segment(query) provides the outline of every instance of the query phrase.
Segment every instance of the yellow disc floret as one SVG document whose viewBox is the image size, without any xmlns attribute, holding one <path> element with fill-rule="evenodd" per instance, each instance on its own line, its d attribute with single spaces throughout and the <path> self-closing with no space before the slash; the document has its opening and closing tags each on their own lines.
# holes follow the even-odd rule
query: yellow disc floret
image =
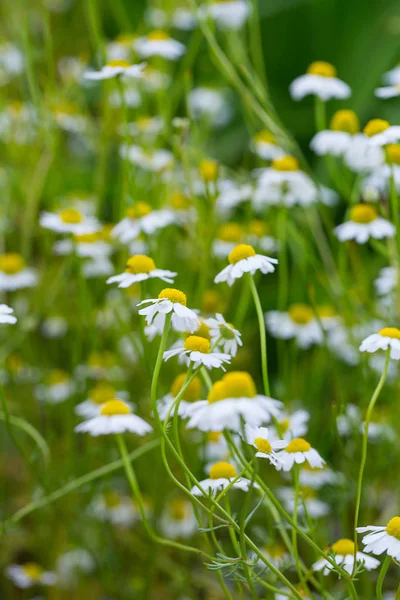
<svg viewBox="0 0 400 600">
<path fill-rule="evenodd" d="M 102 406 L 100 410 L 100 414 L 104 416 L 127 415 L 131 413 L 131 410 L 128 405 L 118 398 L 113 399 L 108 401 Z"/>
<path fill-rule="evenodd" d="M 143 273 L 147 274 L 156 269 L 155 263 L 154 263 L 153 259 L 145 255 L 136 255 L 129 258 L 126 265 L 125 271 L 132 274 L 136 274 Z"/>
<path fill-rule="evenodd" d="M 400 339 L 400 331 L 398 328 L 392 327 L 388 327 L 384 328 L 379 331 L 379 335 L 386 337 L 397 339 Z"/>
<path fill-rule="evenodd" d="M 200 324 L 197 330 L 194 332 L 196 336 L 202 337 L 208 340 L 211 340 L 210 332 L 210 328 L 204 321 L 200 319 Z"/>
<path fill-rule="evenodd" d="M 273 160 L 271 165 L 273 169 L 280 171 L 299 171 L 299 162 L 295 157 L 287 155 L 283 157 Z"/>
<path fill-rule="evenodd" d="M 186 307 L 187 301 L 186 294 L 179 290 L 174 288 L 165 288 L 159 293 L 158 298 L 161 299 L 166 299 L 174 303 L 178 303 Z"/>
<path fill-rule="evenodd" d="M 238 223 L 231 222 L 225 223 L 219 227 L 217 235 L 217 239 L 227 242 L 234 242 L 236 243 L 240 241 L 243 235 L 243 229 Z"/>
<path fill-rule="evenodd" d="M 242 397 L 251 398 L 255 397 L 257 393 L 255 384 L 253 379 L 249 373 L 242 371 L 232 371 L 232 372 L 225 374 L 222 380 L 225 386 L 227 397 L 238 398 Z"/>
<path fill-rule="evenodd" d="M 130 65 L 126 60 L 120 59 L 116 59 L 109 61 L 106 66 L 111 67 L 119 67 L 126 68 L 130 66 Z"/>
<path fill-rule="evenodd" d="M 208 442 L 215 443 L 217 443 L 221 437 L 222 433 L 220 432 L 208 432 L 207 437 Z"/>
<path fill-rule="evenodd" d="M 354 541 L 351 540 L 346 538 L 343 538 L 334 543 L 331 547 L 334 553 L 340 555 L 344 556 L 348 555 L 352 555 L 354 554 L 355 546 Z"/>
<path fill-rule="evenodd" d="M 307 68 L 307 73 L 313 75 L 317 75 L 323 77 L 331 78 L 336 77 L 336 68 L 331 64 L 327 62 L 323 61 L 315 61 L 309 65 L 308 70 Z"/>
<path fill-rule="evenodd" d="M 210 341 L 202 337 L 196 335 L 192 335 L 185 339 L 184 348 L 189 351 L 195 351 L 203 353 L 210 353 Z"/>
<path fill-rule="evenodd" d="M 360 128 L 359 119 L 354 111 L 350 110 L 343 109 L 335 112 L 331 120 L 330 125 L 330 129 L 336 131 L 340 131 L 348 133 L 353 135 L 359 132 Z"/>
<path fill-rule="evenodd" d="M 256 236 L 257 237 L 261 237 L 267 234 L 267 227 L 265 223 L 261 220 L 257 219 L 250 221 L 249 228 L 249 233 Z"/>
<path fill-rule="evenodd" d="M 119 494 L 114 491 L 110 491 L 103 494 L 103 498 L 107 508 L 110 509 L 116 508 L 120 506 L 121 504 L 121 499 L 119 495 Z"/>
<path fill-rule="evenodd" d="M 183 194 L 179 192 L 176 192 L 169 197 L 169 204 L 173 209 L 178 210 L 184 210 L 188 208 L 190 204 L 189 199 Z"/>
<path fill-rule="evenodd" d="M 174 520 L 181 521 L 185 518 L 186 512 L 187 502 L 183 499 L 177 498 L 172 500 L 171 500 L 169 504 L 168 511 L 170 515 Z"/>
<path fill-rule="evenodd" d="M 68 224 L 78 224 L 82 222 L 83 218 L 82 214 L 77 210 L 73 208 L 68 208 L 61 211 L 60 210 L 59 216 L 62 222 Z"/>
<path fill-rule="evenodd" d="M 390 144 L 386 146 L 386 151 L 388 162 L 398 165 L 400 165 L 400 144 Z"/>
<path fill-rule="evenodd" d="M 363 224 L 367 224 L 373 221 L 377 218 L 378 214 L 376 209 L 372 206 L 367 204 L 359 204 L 351 208 L 350 213 L 350 220 L 354 222 Z"/>
<path fill-rule="evenodd" d="M 393 518 L 388 522 L 386 529 L 386 532 L 391 536 L 395 537 L 396 539 L 400 541 L 400 517 L 398 516 Z"/>
<path fill-rule="evenodd" d="M 200 399 L 201 395 L 201 383 L 200 378 L 196 376 L 190 383 L 186 389 L 183 395 L 183 400 L 190 402 L 194 402 Z M 178 395 L 183 386 L 184 382 L 186 378 L 186 374 L 182 373 L 175 378 L 171 386 L 171 394 L 174 398 Z"/>
<path fill-rule="evenodd" d="M 305 325 L 309 323 L 314 317 L 313 311 L 308 305 L 300 303 L 295 303 L 289 307 L 288 312 L 290 317 L 293 322 L 299 325 Z"/>
<path fill-rule="evenodd" d="M 204 180 L 210 182 L 215 180 L 217 176 L 218 167 L 218 163 L 216 161 L 208 160 L 202 160 L 199 165 L 199 169 L 200 173 Z"/>
<path fill-rule="evenodd" d="M 152 208 L 151 207 L 148 203 L 139 201 L 134 206 L 126 208 L 126 216 L 132 219 L 139 218 L 141 218 L 151 213 L 152 212 Z"/>
<path fill-rule="evenodd" d="M 265 454 L 271 454 L 272 450 L 272 448 L 271 443 L 267 440 L 263 438 L 257 438 L 253 441 L 255 445 L 259 451 Z"/>
<path fill-rule="evenodd" d="M 167 33 L 161 30 L 154 30 L 148 35 L 148 39 L 152 41 L 164 41 L 169 39 L 169 37 Z"/>
<path fill-rule="evenodd" d="M 210 479 L 228 478 L 227 479 L 236 477 L 237 474 L 236 469 L 233 465 L 227 462 L 222 461 L 215 464 L 211 466 L 210 471 Z"/>
<path fill-rule="evenodd" d="M 67 372 L 61 369 L 55 369 L 51 371 L 51 373 L 47 376 L 46 380 L 46 384 L 49 385 L 59 385 L 65 383 L 68 379 L 69 377 Z"/>
<path fill-rule="evenodd" d="M 275 138 L 273 134 L 267 130 L 262 130 L 255 135 L 254 139 L 256 143 L 263 143 L 274 144 L 275 142 Z"/>
<path fill-rule="evenodd" d="M 243 244 L 239 244 L 229 253 L 228 258 L 230 264 L 235 264 L 240 261 L 251 257 L 257 255 L 254 249 L 251 245 Z"/>
<path fill-rule="evenodd" d="M 207 398 L 209 404 L 216 402 L 217 402 L 226 398 L 227 398 L 227 393 L 225 384 L 223 380 L 222 380 L 215 382 L 212 386 Z"/>
<path fill-rule="evenodd" d="M 371 119 L 366 125 L 363 130 L 364 134 L 370 137 L 381 133 L 389 128 L 389 122 L 385 120 L 381 119 Z"/>
<path fill-rule="evenodd" d="M 29 562 L 24 564 L 22 568 L 24 572 L 25 575 L 32 580 L 37 581 L 40 579 L 44 572 L 44 569 L 38 564 L 34 562 Z"/>
<path fill-rule="evenodd" d="M 311 446 L 305 439 L 301 438 L 296 438 L 292 440 L 291 441 L 286 448 L 286 452 L 290 453 L 303 452 L 308 452 L 311 448 Z"/>
<path fill-rule="evenodd" d="M 21 271 L 25 267 L 25 262 L 23 258 L 19 253 L 13 253 L 9 252 L 11 253 L 6 253 L 0 256 L 0 271 L 9 275 L 15 274 Z"/>
<path fill-rule="evenodd" d="M 90 400 L 91 400 L 97 404 L 101 405 L 115 398 L 115 389 L 110 384 L 106 383 L 99 383 L 93 388 L 89 392 L 89 396 Z"/>
</svg>

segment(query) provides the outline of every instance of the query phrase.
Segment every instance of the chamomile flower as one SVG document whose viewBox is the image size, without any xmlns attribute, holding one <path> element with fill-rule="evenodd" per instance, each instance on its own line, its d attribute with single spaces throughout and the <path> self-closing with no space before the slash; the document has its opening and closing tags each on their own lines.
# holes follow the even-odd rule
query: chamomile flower
<svg viewBox="0 0 400 600">
<path fill-rule="evenodd" d="M 288 442 L 284 440 L 274 441 L 270 440 L 268 428 L 262 427 L 258 427 L 250 425 L 246 422 L 243 435 L 242 436 L 245 442 L 254 446 L 257 450 L 256 457 L 268 459 L 271 464 L 275 465 L 280 462 L 279 453 L 275 452 L 285 448 L 288 444 Z"/>
<path fill-rule="evenodd" d="M 39 585 L 46 586 L 51 586 L 57 584 L 57 576 L 55 572 L 49 571 L 45 571 L 38 563 L 32 562 L 28 562 L 22 565 L 12 564 L 6 568 L 5 573 L 10 580 L 19 588 L 26 589 Z"/>
<path fill-rule="evenodd" d="M 38 278 L 36 270 L 25 266 L 25 261 L 21 255 L 13 252 L 0 254 L 0 290 L 5 291 L 13 291 L 26 288 L 34 287 L 38 283 Z"/>
<path fill-rule="evenodd" d="M 320 131 L 315 135 L 311 141 L 310 146 L 317 155 L 323 156 L 328 154 L 334 156 L 341 156 L 349 147 L 354 135 L 358 133 L 360 129 L 359 121 L 357 116 L 352 110 L 340 110 L 334 114 L 331 121 L 329 130 Z"/>
<path fill-rule="evenodd" d="M 344 569 L 347 573 L 351 574 L 353 572 L 355 547 L 354 541 L 344 538 L 334 543 L 330 548 L 333 554 L 333 559 L 336 564 Z M 370 570 L 376 569 L 379 565 L 379 561 L 361 552 L 356 552 L 356 563 L 362 562 L 365 569 Z M 324 558 L 314 563 L 312 567 L 314 571 L 322 571 L 323 575 L 328 575 L 335 570 L 334 566 Z"/>
<path fill-rule="evenodd" d="M 95 437 L 100 435 L 119 434 L 126 432 L 135 433 L 142 436 L 152 431 L 152 427 L 145 421 L 136 415 L 132 414 L 130 407 L 124 402 L 118 398 L 114 398 L 101 405 L 100 414 L 82 423 L 75 428 L 75 432 L 83 432 Z"/>
<path fill-rule="evenodd" d="M 343 242 L 350 240 L 354 240 L 360 244 L 366 243 L 369 238 L 380 239 L 394 237 L 396 230 L 393 224 L 379 216 L 375 207 L 367 204 L 359 204 L 350 208 L 350 220 L 342 224 L 335 228 L 335 232 L 339 240 Z"/>
<path fill-rule="evenodd" d="M 57 233 L 71 233 L 77 235 L 89 234 L 97 232 L 101 229 L 101 225 L 95 217 L 90 216 L 86 216 L 78 210 L 74 208 L 67 208 L 56 213 L 42 212 L 40 216 L 40 225 L 46 229 L 52 230 Z"/>
<path fill-rule="evenodd" d="M 371 146 L 376 146 L 381 147 L 390 144 L 394 144 L 398 142 L 400 138 L 400 126 L 391 126 L 388 121 L 381 119 L 372 119 L 365 125 L 363 132 L 369 139 Z"/>
<path fill-rule="evenodd" d="M 258 394 L 252 377 L 247 372 L 231 372 L 224 375 L 222 379 L 213 384 L 206 400 L 193 403 L 186 411 L 186 416 L 190 418 L 186 427 L 199 429 L 203 431 L 221 431 L 225 429 L 237 432 L 241 429 L 243 422 L 253 426 L 258 426 L 264 423 L 269 423 L 272 417 L 279 418 L 283 405 L 277 400 Z"/>
<path fill-rule="evenodd" d="M 186 50 L 184 45 L 172 38 L 165 32 L 161 30 L 155 30 L 147 35 L 137 39 L 134 44 L 134 48 L 141 57 L 146 58 L 154 56 L 158 56 L 170 60 L 177 60 L 184 54 Z"/>
<path fill-rule="evenodd" d="M 75 588 L 79 582 L 79 577 L 83 575 L 87 575 L 93 572 L 96 567 L 96 563 L 92 554 L 83 548 L 74 548 L 64 553 L 57 558 L 57 571 L 59 578 L 59 585 L 64 588 Z"/>
<path fill-rule="evenodd" d="M 203 480 L 199 482 L 200 486 L 207 494 L 211 494 L 215 497 L 220 492 L 228 487 L 237 476 L 237 472 L 235 466 L 227 462 L 219 462 L 211 465 L 209 472 L 209 478 Z M 247 492 L 251 486 L 258 487 L 258 485 L 245 478 L 241 477 L 230 487 Z M 191 490 L 191 493 L 196 496 L 200 496 L 204 494 L 196 484 Z"/>
<path fill-rule="evenodd" d="M 198 329 L 199 325 L 199 321 L 198 317 L 194 311 L 187 308 L 187 297 L 182 291 L 171 288 L 166 288 L 160 292 L 157 299 L 148 299 L 140 302 L 138 306 L 142 306 L 139 311 L 139 314 L 145 316 L 147 325 L 155 325 L 158 330 L 164 327 L 165 315 L 172 313 L 171 326 L 176 331 L 192 333 Z"/>
<path fill-rule="evenodd" d="M 377 292 L 380 296 L 385 296 L 389 294 L 396 288 L 398 279 L 397 269 L 393 267 L 383 267 L 379 272 L 379 276 L 374 282 L 375 287 Z"/>
<path fill-rule="evenodd" d="M 158 410 L 160 418 L 164 420 L 168 413 L 176 398 L 183 386 L 186 378 L 186 373 L 180 373 L 174 380 L 171 386 L 170 392 L 161 399 L 158 403 Z M 186 412 L 191 403 L 200 400 L 201 394 L 201 383 L 200 378 L 196 376 L 187 387 L 180 402 L 178 410 L 178 415 L 184 418 L 186 417 Z M 174 414 L 172 410 L 171 415 Z"/>
<path fill-rule="evenodd" d="M 190 91 L 188 98 L 188 105 L 190 117 L 197 120 L 203 120 L 217 127 L 221 127 L 227 124 L 232 119 L 232 110 L 228 99 L 226 90 L 208 87 L 197 87 Z"/>
<path fill-rule="evenodd" d="M 400 360 L 400 330 L 394 327 L 385 327 L 378 332 L 369 336 L 363 340 L 359 348 L 361 352 L 375 353 L 379 350 L 388 350 L 390 347 L 390 357 L 396 360 Z"/>
<path fill-rule="evenodd" d="M 229 460 L 231 453 L 227 442 L 225 438 L 222 434 L 222 432 L 215 432 L 211 431 L 207 433 L 207 440 L 204 449 L 204 456 L 207 462 L 212 464 L 218 461 L 225 461 Z"/>
<path fill-rule="evenodd" d="M 343 156 L 344 162 L 349 169 L 357 173 L 364 173 L 373 171 L 382 165 L 385 160 L 385 155 L 383 150 L 378 146 L 372 145 L 368 136 L 363 133 L 353 135 L 350 143 Z"/>
<path fill-rule="evenodd" d="M 78 404 L 74 409 L 76 414 L 87 419 L 94 417 L 100 414 L 101 408 L 103 405 L 116 397 L 117 393 L 113 386 L 105 382 L 99 382 L 94 387 L 89 390 L 88 397 L 86 400 Z M 124 399 L 124 403 L 132 410 L 133 404 Z M 119 396 L 123 394 L 118 391 Z"/>
<path fill-rule="evenodd" d="M 290 306 L 287 312 L 275 311 L 269 311 L 265 316 L 266 325 L 268 330 L 275 338 L 289 340 L 295 338 L 299 346 L 305 349 L 310 348 L 313 344 L 320 345 L 323 341 L 323 334 L 320 323 L 316 319 L 311 307 L 301 303 L 297 303 Z"/>
<path fill-rule="evenodd" d="M 120 150 L 120 154 L 122 158 L 126 158 L 134 165 L 146 171 L 159 173 L 164 171 L 172 166 L 174 161 L 174 156 L 169 150 L 163 149 L 145 149 L 137 145 L 131 145 L 127 146 L 123 144 Z"/>
<path fill-rule="evenodd" d="M 306 462 L 300 470 L 299 475 L 299 481 L 301 486 L 314 489 L 319 489 L 324 486 L 329 484 L 333 485 L 339 480 L 338 474 L 334 473 L 330 468 L 324 465 L 322 469 L 310 467 Z"/>
<path fill-rule="evenodd" d="M 198 524 L 193 509 L 192 503 L 184 498 L 173 498 L 167 505 L 160 519 L 160 526 L 161 530 L 166 537 L 170 539 L 184 538 L 188 538 L 194 535 L 198 529 Z"/>
<path fill-rule="evenodd" d="M 388 99 L 399 96 L 400 94 L 400 87 L 398 83 L 397 85 L 393 85 L 380 87 L 375 89 L 375 96 L 382 99 Z"/>
<path fill-rule="evenodd" d="M 237 355 L 238 346 L 242 346 L 241 333 L 230 324 L 226 322 L 222 314 L 217 313 L 214 318 L 205 319 L 205 323 L 209 328 L 209 333 L 211 340 L 211 345 L 214 346 L 218 341 L 218 346 L 222 347 L 223 351 L 233 357 Z"/>
<path fill-rule="evenodd" d="M 121 495 L 116 492 L 112 491 L 110 492 L 106 492 L 97 496 L 92 503 L 89 510 L 95 517 L 101 521 L 109 522 L 113 525 L 124 528 L 130 527 L 138 520 L 139 516 L 138 512 L 133 502 L 131 497 Z"/>
<path fill-rule="evenodd" d="M 89 258 L 97 260 L 107 257 L 111 254 L 112 248 L 110 244 L 104 240 L 102 233 L 100 232 L 89 233 L 78 235 L 74 234 L 72 239 L 66 239 L 55 242 L 54 247 L 55 254 L 60 255 L 69 255 L 74 253 L 83 258 Z"/>
<path fill-rule="evenodd" d="M 9 324 L 14 324 L 17 322 L 17 318 L 11 314 L 15 311 L 7 305 L 5 304 L 0 304 L 0 324 L 4 323 Z"/>
<path fill-rule="evenodd" d="M 253 275 L 259 270 L 264 274 L 272 273 L 275 269 L 274 265 L 278 263 L 277 259 L 257 254 L 252 246 L 245 244 L 239 244 L 231 251 L 228 257 L 230 264 L 221 271 L 214 279 L 215 283 L 227 282 L 229 286 L 232 286 L 236 279 L 240 278 L 246 273 Z"/>
<path fill-rule="evenodd" d="M 395 560 L 400 563 L 400 517 L 396 516 L 391 519 L 386 526 L 375 526 L 357 527 L 357 531 L 360 533 L 370 532 L 362 539 L 365 551 L 379 556 L 385 552 Z"/>
<path fill-rule="evenodd" d="M 290 441 L 294 438 L 304 437 L 308 431 L 308 423 L 310 419 L 310 413 L 303 409 L 299 409 L 291 413 L 284 413 L 279 416 L 278 421 L 280 432 L 284 440 Z M 277 432 L 272 429 L 271 432 L 271 436 L 274 439 L 281 439 Z"/>
<path fill-rule="evenodd" d="M 279 454 L 280 461 L 276 466 L 277 470 L 290 471 L 296 463 L 297 466 L 306 462 L 313 468 L 323 468 L 325 462 L 316 450 L 312 448 L 308 441 L 302 438 L 294 438 L 289 443 Z"/>
<path fill-rule="evenodd" d="M 209 3 L 201 5 L 199 11 L 199 17 L 203 19 L 208 16 L 214 20 L 218 28 L 225 30 L 238 30 L 242 28 L 247 20 L 250 13 L 250 3 L 246 0 L 212 0 Z"/>
<path fill-rule="evenodd" d="M 251 144 L 251 149 L 261 158 L 265 160 L 274 160 L 278 158 L 282 158 L 285 154 L 284 150 L 278 145 L 275 139 L 275 136 L 267 130 L 260 130 L 253 138 Z"/>
<path fill-rule="evenodd" d="M 23 72 L 25 67 L 25 62 L 24 55 L 18 47 L 9 41 L 0 43 L 0 85 L 2 86 L 8 83 L 9 81 Z"/>
<path fill-rule="evenodd" d="M 328 515 L 330 511 L 329 505 L 317 498 L 314 490 L 309 488 L 303 487 L 301 490 L 302 502 L 298 504 L 297 511 L 299 516 L 305 516 L 304 502 L 309 516 L 314 519 L 324 517 Z M 288 512 L 293 513 L 295 505 L 295 493 L 293 488 L 281 488 L 276 491 L 278 497 L 283 503 Z"/>
<path fill-rule="evenodd" d="M 221 368 L 224 370 L 223 363 L 230 363 L 232 357 L 228 354 L 219 352 L 211 351 L 210 341 L 202 337 L 195 335 L 191 335 L 185 339 L 183 347 L 174 348 L 164 352 L 163 359 L 166 361 L 175 356 L 184 357 L 184 362 L 188 365 L 193 362 L 193 368 L 197 369 L 200 365 L 204 366 L 208 369 Z"/>
<path fill-rule="evenodd" d="M 109 79 L 120 76 L 123 76 L 127 78 L 141 78 L 145 67 L 146 63 L 131 65 L 125 60 L 121 59 L 115 59 L 110 61 L 98 71 L 87 71 L 82 75 L 86 79 L 96 81 Z"/>
<path fill-rule="evenodd" d="M 174 277 L 178 274 L 175 272 L 156 268 L 154 261 L 149 257 L 145 255 L 137 255 L 129 258 L 126 264 L 126 268 L 124 273 L 110 277 L 107 281 L 108 284 L 116 282 L 120 285 L 117 286 L 121 288 L 126 288 L 132 285 L 132 284 L 156 278 L 168 283 L 173 283 Z"/>
<path fill-rule="evenodd" d="M 347 99 L 351 94 L 351 89 L 346 83 L 336 77 L 336 70 L 334 66 L 329 63 L 322 61 L 316 61 L 309 66 L 306 74 L 295 79 L 290 86 L 290 92 L 294 100 L 300 100 L 309 95 L 314 95 L 324 101 L 334 98 L 339 99 Z"/>
<path fill-rule="evenodd" d="M 73 381 L 67 372 L 61 369 L 53 369 L 45 379 L 43 383 L 38 386 L 35 391 L 36 397 L 41 401 L 51 404 L 58 404 L 67 400 L 75 393 L 75 386 Z"/>
</svg>

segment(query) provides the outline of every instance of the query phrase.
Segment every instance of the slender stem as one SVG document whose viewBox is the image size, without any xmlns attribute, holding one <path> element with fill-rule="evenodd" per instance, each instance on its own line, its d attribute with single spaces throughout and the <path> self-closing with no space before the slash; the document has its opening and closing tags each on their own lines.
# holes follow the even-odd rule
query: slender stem
<svg viewBox="0 0 400 600">
<path fill-rule="evenodd" d="M 258 320 L 259 328 L 260 339 L 261 355 L 261 364 L 263 381 L 265 394 L 270 397 L 270 389 L 268 375 L 267 354 L 267 350 L 266 333 L 263 312 L 259 296 L 254 280 L 251 274 L 248 274 L 252 294 L 256 310 Z"/>
<path fill-rule="evenodd" d="M 383 600 L 382 595 L 382 590 L 385 577 L 392 561 L 391 556 L 387 555 L 382 565 L 377 582 L 376 589 L 376 594 L 377 600 Z"/>
</svg>

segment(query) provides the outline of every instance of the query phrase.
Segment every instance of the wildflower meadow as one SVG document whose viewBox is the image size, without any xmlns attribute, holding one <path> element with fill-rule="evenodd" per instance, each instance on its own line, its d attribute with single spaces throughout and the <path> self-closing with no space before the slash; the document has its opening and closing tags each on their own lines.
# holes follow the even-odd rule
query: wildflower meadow
<svg viewBox="0 0 400 600">
<path fill-rule="evenodd" d="M 400 65 L 400 3 L 389 0 L 107 0 L 3 0 L 0 13 L 0 600 L 400 600 Z"/>
</svg>

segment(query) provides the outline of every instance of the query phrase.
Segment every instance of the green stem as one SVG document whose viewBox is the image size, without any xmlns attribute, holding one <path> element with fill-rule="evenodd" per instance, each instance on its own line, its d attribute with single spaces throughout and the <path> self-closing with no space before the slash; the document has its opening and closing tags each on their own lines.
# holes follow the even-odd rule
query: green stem
<svg viewBox="0 0 400 600">
<path fill-rule="evenodd" d="M 264 387 L 264 391 L 266 396 L 270 396 L 270 389 L 268 376 L 267 355 L 267 351 L 266 332 L 263 312 L 259 296 L 254 280 L 251 274 L 249 274 L 250 285 L 253 298 L 256 310 L 259 328 L 260 339 L 261 355 L 261 363 L 262 375 Z"/>
<path fill-rule="evenodd" d="M 382 597 L 382 590 L 385 577 L 392 561 L 391 556 L 387 555 L 382 565 L 377 582 L 376 588 L 376 592 L 377 600 L 383 600 Z"/>
</svg>

